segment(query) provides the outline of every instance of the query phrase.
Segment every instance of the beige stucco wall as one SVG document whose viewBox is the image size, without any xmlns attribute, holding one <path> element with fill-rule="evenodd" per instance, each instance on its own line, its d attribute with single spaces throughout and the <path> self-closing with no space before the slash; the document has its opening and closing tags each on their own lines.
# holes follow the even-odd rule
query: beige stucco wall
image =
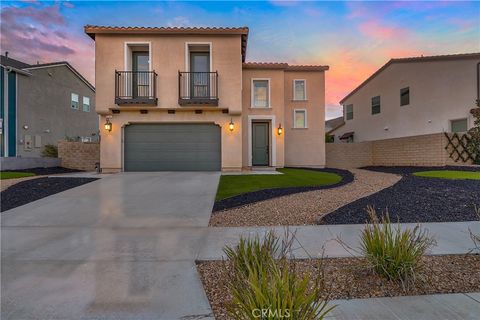
<svg viewBox="0 0 480 320">
<path fill-rule="evenodd" d="M 119 171 L 122 167 L 122 136 L 124 126 L 130 123 L 173 123 L 177 122 L 204 123 L 215 123 L 221 127 L 221 147 L 222 153 L 221 157 L 222 165 L 222 170 L 240 170 L 242 167 L 242 156 L 240 151 L 242 146 L 242 129 L 240 116 L 232 116 L 216 111 L 205 111 L 201 114 L 196 114 L 192 111 L 178 111 L 174 114 L 168 114 L 166 110 L 162 110 L 141 114 L 138 112 L 123 112 L 112 116 L 111 121 L 113 125 L 112 131 L 108 132 L 102 129 L 101 152 L 100 159 L 103 171 Z M 228 125 L 232 119 L 235 125 L 234 131 L 229 130 Z M 102 116 L 100 122 L 102 128 L 106 118 Z"/>
<path fill-rule="evenodd" d="M 222 151 L 222 170 L 240 170 L 242 166 L 241 150 L 242 146 L 242 123 L 239 115 L 242 109 L 241 100 L 242 63 L 241 58 L 241 42 L 240 35 L 214 35 L 210 36 L 180 35 L 173 36 L 165 35 L 110 35 L 96 34 L 96 83 L 97 93 L 96 98 L 97 112 L 101 114 L 99 125 L 101 129 L 102 138 L 101 145 L 101 166 L 104 171 L 120 171 L 122 167 L 122 137 L 123 127 L 129 123 L 152 123 L 197 122 L 216 123 L 222 127 L 221 147 Z M 131 42 L 150 43 L 151 53 L 151 68 L 158 74 L 157 81 L 157 88 L 158 105 L 153 107 L 139 106 L 120 107 L 114 104 L 115 92 L 114 70 L 125 70 L 125 44 Z M 186 46 L 188 42 L 205 43 L 211 43 L 211 71 L 218 71 L 219 107 L 182 107 L 178 105 L 178 71 L 187 71 L 185 58 Z M 120 114 L 109 115 L 114 129 L 109 133 L 102 128 L 106 120 L 105 115 L 110 113 L 111 108 L 120 109 Z M 232 133 L 228 128 L 228 124 L 232 118 L 236 127 Z M 141 114 L 135 107 L 148 110 L 148 114 Z M 176 109 L 176 114 L 167 114 L 167 110 Z M 203 114 L 195 114 L 195 109 L 203 109 Z M 222 113 L 222 109 L 228 109 L 228 114 Z"/>
<path fill-rule="evenodd" d="M 209 36 L 179 35 L 174 36 L 153 34 L 147 35 L 111 35 L 97 34 L 95 39 L 96 45 L 96 87 L 97 91 L 96 100 L 96 109 L 98 113 L 107 112 L 109 108 L 118 107 L 114 104 L 115 92 L 115 83 L 114 70 L 126 70 L 125 63 L 125 45 L 129 42 L 151 43 L 151 68 L 158 74 L 157 83 L 158 108 L 185 108 L 178 105 L 178 71 L 187 71 L 185 54 L 187 42 L 211 43 L 211 71 L 218 71 L 219 108 L 228 108 L 230 112 L 241 112 L 241 78 L 242 74 L 241 47 L 240 35 L 213 35 Z"/>
<path fill-rule="evenodd" d="M 276 162 L 275 167 L 284 167 L 284 140 L 285 134 L 278 135 L 278 125 L 281 124 L 284 126 L 284 70 L 259 70 L 245 69 L 243 72 L 243 87 L 242 96 L 243 112 L 242 121 L 244 130 L 243 131 L 242 158 L 243 167 L 251 167 L 251 126 L 251 121 L 257 120 L 270 122 L 271 136 L 271 143 L 275 144 L 276 153 L 275 154 Z M 270 79 L 270 88 L 271 108 L 252 108 L 251 104 L 252 84 L 252 79 Z M 272 148 L 270 144 L 270 164 L 273 165 Z"/>
<path fill-rule="evenodd" d="M 286 71 L 284 76 L 285 84 L 285 119 L 283 123 L 285 130 L 285 166 L 300 166 L 321 167 L 325 166 L 325 129 L 324 125 L 325 119 L 325 72 Z M 306 79 L 306 101 L 293 101 L 293 79 Z M 307 109 L 307 129 L 294 128 L 294 109 Z"/>
<path fill-rule="evenodd" d="M 474 105 L 476 97 L 476 65 L 479 61 L 475 59 L 464 59 L 460 60 L 399 63 L 392 64 L 342 104 L 346 105 L 353 104 L 354 120 L 347 120 L 345 125 L 334 131 L 336 137 L 335 141 L 339 142 L 338 137 L 347 132 L 355 131 L 354 141 L 357 142 L 418 135 L 451 131 L 450 120 L 468 118 L 468 126 L 473 127 L 473 118 L 468 112 Z M 381 95 L 381 114 L 371 115 L 371 97 Z M 410 105 L 400 106 L 400 88 L 410 87 Z"/>
</svg>

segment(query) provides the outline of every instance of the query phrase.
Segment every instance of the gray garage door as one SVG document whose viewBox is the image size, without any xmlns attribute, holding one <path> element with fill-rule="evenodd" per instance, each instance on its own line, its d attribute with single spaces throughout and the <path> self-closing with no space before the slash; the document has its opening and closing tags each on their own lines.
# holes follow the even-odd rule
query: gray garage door
<svg viewBox="0 0 480 320">
<path fill-rule="evenodd" d="M 221 169 L 221 141 L 220 127 L 213 124 L 133 124 L 125 127 L 124 136 L 124 167 L 125 171 L 217 171 Z"/>
</svg>

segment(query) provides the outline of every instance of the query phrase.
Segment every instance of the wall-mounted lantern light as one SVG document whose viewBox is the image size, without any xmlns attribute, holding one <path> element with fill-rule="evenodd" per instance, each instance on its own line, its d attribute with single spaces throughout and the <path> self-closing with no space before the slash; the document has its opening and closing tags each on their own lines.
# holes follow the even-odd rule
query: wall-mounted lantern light
<svg viewBox="0 0 480 320">
<path fill-rule="evenodd" d="M 278 135 L 281 135 L 283 133 L 283 129 L 281 125 L 280 123 L 277 129 Z"/>
<path fill-rule="evenodd" d="M 229 124 L 229 130 L 232 131 L 234 130 L 234 124 L 232 118 Z"/>
<path fill-rule="evenodd" d="M 111 123 L 109 118 L 106 118 L 106 121 L 104 125 L 105 130 L 106 130 L 110 132 L 112 129 L 112 125 L 113 127 L 112 123 Z"/>
</svg>

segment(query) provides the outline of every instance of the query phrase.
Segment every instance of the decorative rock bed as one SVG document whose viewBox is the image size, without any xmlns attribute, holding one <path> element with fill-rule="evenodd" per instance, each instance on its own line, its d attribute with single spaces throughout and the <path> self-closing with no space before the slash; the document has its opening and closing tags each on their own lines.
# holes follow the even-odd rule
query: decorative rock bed
<svg viewBox="0 0 480 320">
<path fill-rule="evenodd" d="M 1 192 L 0 196 L 1 198 L 1 210 L 2 212 L 31 202 L 75 187 L 97 180 L 96 178 L 72 178 L 66 177 L 62 178 L 58 177 L 42 177 L 40 178 L 32 179 L 20 182 Z"/>
<path fill-rule="evenodd" d="M 366 169 L 378 172 L 389 172 L 403 175 L 401 181 L 390 187 L 371 195 L 348 204 L 321 218 L 319 223 L 326 224 L 364 224 L 368 217 L 365 208 L 370 205 L 374 206 L 379 213 L 388 209 L 391 220 L 403 223 L 412 222 L 439 222 L 462 221 L 472 221 L 477 219 L 474 207 L 480 205 L 480 180 L 456 180 L 418 177 L 410 174 L 414 172 L 443 169 L 454 170 L 463 170 L 470 171 L 479 168 L 471 167 L 370 167 Z"/>
</svg>

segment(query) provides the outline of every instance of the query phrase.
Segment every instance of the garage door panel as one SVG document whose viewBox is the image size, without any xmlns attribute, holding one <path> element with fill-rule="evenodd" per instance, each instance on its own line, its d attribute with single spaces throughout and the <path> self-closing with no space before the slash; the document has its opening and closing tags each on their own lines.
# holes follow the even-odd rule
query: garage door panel
<svg viewBox="0 0 480 320">
<path fill-rule="evenodd" d="M 124 152 L 124 161 L 125 171 L 212 171 L 220 170 L 221 166 L 220 133 L 220 128 L 212 124 L 136 124 L 125 127 Z"/>
</svg>

